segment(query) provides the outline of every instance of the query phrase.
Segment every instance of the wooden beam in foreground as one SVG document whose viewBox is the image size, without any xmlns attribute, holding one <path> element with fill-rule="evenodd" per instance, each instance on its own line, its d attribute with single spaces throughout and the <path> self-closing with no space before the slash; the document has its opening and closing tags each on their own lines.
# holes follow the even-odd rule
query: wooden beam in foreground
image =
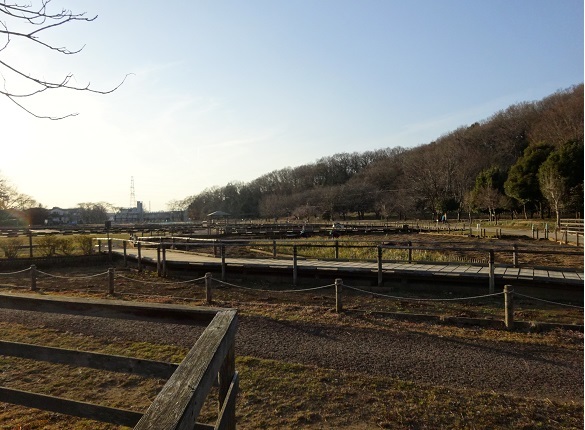
<svg viewBox="0 0 585 430">
<path fill-rule="evenodd" d="M 36 345 L 14 342 L 4 341 L 0 340 L 0 355 L 10 356 L 35 360 L 39 360 L 52 363 L 97 369 L 115 372 L 129 373 L 147 377 L 167 379 L 172 375 L 178 366 L 177 364 L 120 356 L 111 355 Z"/>
</svg>

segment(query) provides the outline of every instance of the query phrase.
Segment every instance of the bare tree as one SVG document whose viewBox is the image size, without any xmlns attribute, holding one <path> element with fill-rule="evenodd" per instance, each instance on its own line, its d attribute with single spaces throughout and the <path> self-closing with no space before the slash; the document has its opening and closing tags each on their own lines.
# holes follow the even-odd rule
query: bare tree
<svg viewBox="0 0 585 430">
<path fill-rule="evenodd" d="M 37 205 L 37 202 L 30 196 L 19 192 L 7 179 L 0 175 L 0 210 L 6 210 L 10 209 L 25 210 L 33 207 Z"/>
<path fill-rule="evenodd" d="M 90 22 L 95 20 L 98 16 L 87 17 L 85 12 L 75 13 L 67 9 L 53 11 L 51 7 L 51 0 L 40 0 L 40 2 L 32 3 L 25 3 L 0 1 L 0 54 L 7 49 L 14 40 L 29 42 L 64 55 L 72 55 L 80 52 L 84 47 L 72 50 L 63 46 L 58 46 L 46 41 L 42 38 L 48 31 L 66 24 L 77 21 Z M 47 116 L 38 114 L 23 105 L 22 100 L 50 90 L 63 89 L 78 91 L 86 91 L 101 94 L 111 93 L 121 86 L 126 78 L 114 88 L 106 90 L 98 90 L 91 87 L 89 83 L 83 87 L 70 84 L 74 74 L 70 73 L 57 80 L 48 80 L 31 74 L 5 61 L 0 55 L 0 75 L 4 81 L 3 88 L 0 89 L 0 93 L 19 107 L 35 117 L 56 120 L 78 115 L 75 113 L 71 113 L 61 116 Z M 11 75 L 19 85 L 26 84 L 28 90 L 19 90 L 8 88 L 5 73 Z"/>
</svg>

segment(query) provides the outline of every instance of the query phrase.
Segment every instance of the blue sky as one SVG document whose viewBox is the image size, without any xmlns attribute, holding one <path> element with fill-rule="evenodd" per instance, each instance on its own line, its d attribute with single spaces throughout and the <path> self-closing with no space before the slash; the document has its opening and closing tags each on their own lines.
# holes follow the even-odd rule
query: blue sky
<svg viewBox="0 0 585 430">
<path fill-rule="evenodd" d="M 133 73 L 116 92 L 106 96 L 86 93 L 52 92 L 26 102 L 37 113 L 55 115 L 79 112 L 78 116 L 55 122 L 33 118 L 6 100 L 0 100 L 2 137 L 0 173 L 22 193 L 28 194 L 46 207 L 73 207 L 82 202 L 105 202 L 126 208 L 130 202 L 131 177 L 135 178 L 135 197 L 152 210 L 164 210 L 168 203 L 232 181 L 247 182 L 273 170 L 305 164 L 339 152 L 359 152 L 397 146 L 410 147 L 427 143 L 461 126 L 483 120 L 514 103 L 537 100 L 584 81 L 583 0 L 482 0 L 371 0 L 349 1 L 330 0 L 168 1 L 164 2 L 105 0 L 55 1 L 54 8 L 67 7 L 99 16 L 94 22 L 71 24 L 47 33 L 46 39 L 73 49 L 86 45 L 81 53 L 66 57 L 13 40 L 0 58 L 30 73 L 56 80 L 71 72 L 80 86 L 90 82 L 96 89 L 111 89 L 129 73 Z M 18 88 L 19 82 L 3 72 L 7 87 Z"/>
</svg>

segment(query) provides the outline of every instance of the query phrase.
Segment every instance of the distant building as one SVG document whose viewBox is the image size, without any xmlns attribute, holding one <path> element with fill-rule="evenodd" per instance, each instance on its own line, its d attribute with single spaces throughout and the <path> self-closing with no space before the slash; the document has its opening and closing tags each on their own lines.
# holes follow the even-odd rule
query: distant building
<svg viewBox="0 0 585 430">
<path fill-rule="evenodd" d="M 51 225 L 55 225 L 78 224 L 80 221 L 80 216 L 78 208 L 68 209 L 64 209 L 57 207 L 53 207 L 49 212 L 47 224 Z"/>
<path fill-rule="evenodd" d="M 119 208 L 117 212 L 108 217 L 115 223 L 129 224 L 152 223 L 181 222 L 190 221 L 187 215 L 187 211 L 169 211 L 145 212 L 141 201 L 137 201 L 137 204 L 135 208 Z"/>
</svg>

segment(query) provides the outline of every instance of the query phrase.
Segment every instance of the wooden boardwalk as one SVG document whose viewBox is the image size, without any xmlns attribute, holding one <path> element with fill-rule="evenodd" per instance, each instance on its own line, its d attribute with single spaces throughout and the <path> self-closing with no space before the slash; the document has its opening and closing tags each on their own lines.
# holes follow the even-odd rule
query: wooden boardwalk
<svg viewBox="0 0 585 430">
<path fill-rule="evenodd" d="M 192 270 L 217 272 L 223 269 L 230 273 L 234 272 L 292 274 L 294 269 L 293 259 L 271 258 L 234 258 L 226 257 L 223 264 L 221 258 L 167 249 L 165 253 L 166 263 L 169 267 L 179 267 Z M 382 275 L 385 280 L 392 278 L 399 279 L 413 279 L 433 281 L 454 281 L 483 282 L 488 283 L 490 274 L 489 266 L 483 265 L 444 263 L 430 263 L 382 262 Z M 543 284 L 581 287 L 585 284 L 583 271 L 564 269 L 548 270 L 523 267 L 515 268 L 495 264 L 494 271 L 495 281 L 499 284 Z M 296 267 L 299 275 L 315 275 L 321 277 L 340 278 L 348 275 L 354 277 L 370 277 L 378 275 L 378 263 L 368 261 L 321 260 L 298 258 Z M 143 248 L 141 252 L 142 260 L 149 264 L 157 264 L 157 249 Z M 127 259 L 136 261 L 138 257 L 136 248 L 127 249 Z M 118 249 L 115 254 L 122 254 Z"/>
</svg>

